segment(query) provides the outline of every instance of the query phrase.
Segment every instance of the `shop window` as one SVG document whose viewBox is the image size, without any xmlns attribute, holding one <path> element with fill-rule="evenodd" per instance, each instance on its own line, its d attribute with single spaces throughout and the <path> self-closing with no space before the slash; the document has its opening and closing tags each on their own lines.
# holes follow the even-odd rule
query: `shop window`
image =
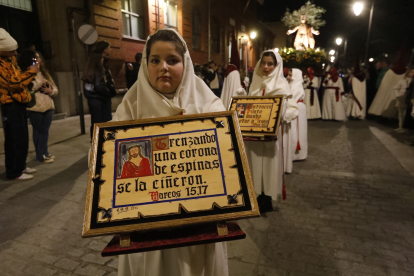
<svg viewBox="0 0 414 276">
<path fill-rule="evenodd" d="M 178 23 L 177 20 L 177 3 L 173 1 L 169 1 L 168 0 L 164 1 L 164 24 L 166 28 L 177 28 Z"/>
<path fill-rule="evenodd" d="M 121 0 L 122 4 L 122 10 L 123 32 L 123 36 L 134 38 L 145 39 L 144 24 L 144 0 Z"/>
<path fill-rule="evenodd" d="M 192 17 L 192 48 L 196 50 L 201 50 L 201 19 L 200 12 L 197 10 L 193 10 Z"/>
</svg>

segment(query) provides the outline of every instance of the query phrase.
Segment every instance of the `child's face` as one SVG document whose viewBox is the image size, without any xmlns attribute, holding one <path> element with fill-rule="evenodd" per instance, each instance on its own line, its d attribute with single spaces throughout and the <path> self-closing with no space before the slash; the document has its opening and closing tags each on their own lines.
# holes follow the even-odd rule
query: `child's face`
<svg viewBox="0 0 414 276">
<path fill-rule="evenodd" d="M 272 73 L 275 68 L 275 64 L 273 58 L 270 56 L 264 56 L 261 61 L 261 63 L 260 67 L 262 75 L 267 76 Z"/>
<path fill-rule="evenodd" d="M 408 73 L 408 77 L 410 78 L 413 78 L 414 76 L 414 69 L 413 69 Z"/>
<path fill-rule="evenodd" d="M 148 69 L 150 82 L 155 89 L 160 93 L 167 94 L 174 93 L 178 87 L 181 81 L 183 75 L 184 67 L 183 59 L 180 54 L 176 51 L 175 47 L 172 43 L 168 42 L 161 41 L 157 41 L 152 45 L 149 58 L 148 59 Z"/>
</svg>

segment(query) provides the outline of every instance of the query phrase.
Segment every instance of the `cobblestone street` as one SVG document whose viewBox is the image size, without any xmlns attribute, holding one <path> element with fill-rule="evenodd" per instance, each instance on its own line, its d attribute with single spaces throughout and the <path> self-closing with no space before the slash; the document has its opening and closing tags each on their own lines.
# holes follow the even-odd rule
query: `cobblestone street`
<svg viewBox="0 0 414 276">
<path fill-rule="evenodd" d="M 246 239 L 228 243 L 230 276 L 241 276 L 346 275 L 397 276 L 414 275 L 414 148 L 393 137 L 391 129 L 370 121 L 349 121 L 345 123 L 317 121 L 310 121 L 308 133 L 309 139 L 309 155 L 306 161 L 294 163 L 293 173 L 286 176 L 287 199 L 279 205 L 279 210 L 265 214 L 260 218 L 238 221 L 247 235 Z M 53 122 L 50 137 L 50 152 L 57 156 L 54 164 L 40 164 L 35 162 L 32 141 L 27 165 L 39 169 L 32 181 L 6 181 L 3 148 L 0 153 L 0 275 L 5 276 L 37 275 L 42 276 L 88 275 L 117 276 L 117 257 L 101 258 L 100 253 L 112 236 L 81 239 L 87 177 L 87 154 L 90 144 L 89 134 L 78 136 L 78 117 Z M 3 145 L 3 134 L 1 130 L 0 141 Z"/>
</svg>

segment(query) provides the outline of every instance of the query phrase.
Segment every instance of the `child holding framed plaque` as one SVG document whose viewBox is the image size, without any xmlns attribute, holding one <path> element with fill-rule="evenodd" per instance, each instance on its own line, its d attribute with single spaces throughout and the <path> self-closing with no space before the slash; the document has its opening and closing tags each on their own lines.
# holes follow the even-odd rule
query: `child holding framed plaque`
<svg viewBox="0 0 414 276">
<path fill-rule="evenodd" d="M 245 141 L 246 154 L 248 158 L 255 188 L 256 194 L 264 194 L 270 196 L 273 202 L 277 201 L 282 196 L 283 184 L 283 162 L 281 131 L 279 131 L 277 141 Z M 298 114 L 297 104 L 292 98 L 292 94 L 288 84 L 283 75 L 283 61 L 279 54 L 273 50 L 268 50 L 261 53 L 261 58 L 256 65 L 253 75 L 253 80 L 250 89 L 249 96 L 267 96 L 286 95 L 288 99 L 284 109 L 283 120 L 289 122 L 296 118 Z M 271 211 L 262 209 L 260 211 Z"/>
<path fill-rule="evenodd" d="M 117 110 L 113 120 L 120 121 L 162 117 L 184 114 L 195 114 L 220 111 L 224 111 L 225 109 L 220 99 L 216 97 L 203 81 L 195 76 L 192 66 L 192 62 L 185 42 L 175 30 L 168 29 L 158 31 L 148 38 L 143 54 L 142 62 L 137 81 L 126 94 Z M 118 275 L 127 276 L 148 276 L 152 275 L 161 276 L 166 275 L 177 276 L 182 275 L 211 276 L 228 275 L 227 250 L 225 242 L 209 244 L 132 254 L 119 256 L 119 270 Z"/>
</svg>

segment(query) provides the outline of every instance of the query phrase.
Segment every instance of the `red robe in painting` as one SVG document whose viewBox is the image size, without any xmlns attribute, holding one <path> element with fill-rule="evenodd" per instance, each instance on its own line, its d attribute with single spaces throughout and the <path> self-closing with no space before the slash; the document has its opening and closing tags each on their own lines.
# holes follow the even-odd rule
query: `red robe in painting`
<svg viewBox="0 0 414 276">
<path fill-rule="evenodd" d="M 129 161 L 126 161 L 123 166 L 121 178 L 125 178 L 138 177 L 152 175 L 151 168 L 148 158 L 142 157 L 142 159 L 139 165 L 140 166 L 138 166 L 133 163 Z"/>
</svg>

